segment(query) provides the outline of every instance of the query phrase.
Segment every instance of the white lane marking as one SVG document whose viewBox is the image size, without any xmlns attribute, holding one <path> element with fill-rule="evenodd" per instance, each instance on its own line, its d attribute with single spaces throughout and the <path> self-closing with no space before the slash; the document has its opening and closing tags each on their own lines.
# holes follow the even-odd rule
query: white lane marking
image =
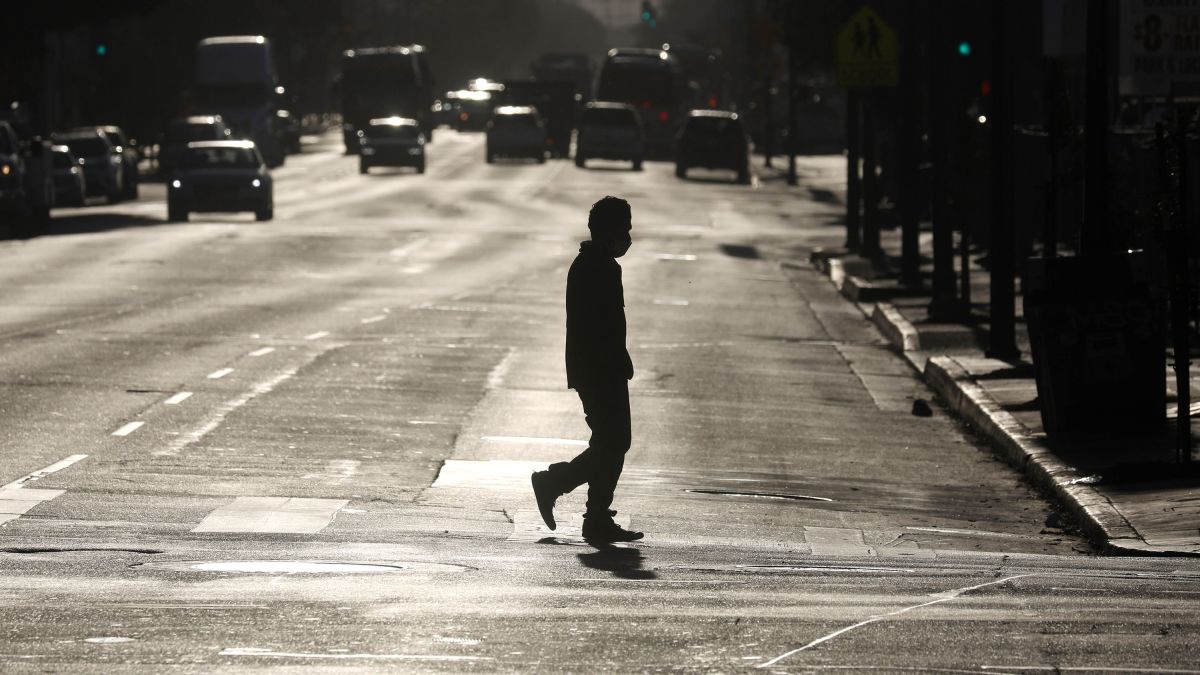
<svg viewBox="0 0 1200 675">
<path fill-rule="evenodd" d="M 906 526 L 905 529 L 914 531 L 943 534 L 1005 538 L 1036 539 L 1036 536 L 998 532 L 960 529 L 910 526 Z"/>
<path fill-rule="evenodd" d="M 310 341 L 318 340 L 328 336 L 330 333 L 327 331 L 318 331 L 305 336 L 304 335 L 304 339 Z"/>
<path fill-rule="evenodd" d="M 188 446 L 198 441 L 208 433 L 219 427 L 228 414 L 239 408 L 258 396 L 268 393 L 281 383 L 295 375 L 298 371 L 299 367 L 287 370 L 257 384 L 248 392 L 230 400 L 218 407 L 211 418 L 199 427 L 189 432 L 181 434 L 175 438 L 167 448 L 153 452 L 153 456 L 164 456 L 175 455 Z M 310 356 L 311 360 L 316 358 L 333 347 L 331 346 Z"/>
<path fill-rule="evenodd" d="M 310 534 L 319 532 L 333 521 L 338 510 L 348 505 L 349 500 L 306 498 L 272 497 L 238 497 L 232 502 L 216 509 L 207 515 L 191 532 L 234 532 Z"/>
<path fill-rule="evenodd" d="M 363 324 L 369 324 L 379 322 L 384 320 L 388 317 L 384 314 L 379 314 L 381 315 L 376 315 L 362 319 L 360 323 Z"/>
<path fill-rule="evenodd" d="M 673 254 L 661 253 L 655 255 L 655 259 L 666 261 L 696 261 L 697 256 L 690 254 Z"/>
<path fill-rule="evenodd" d="M 193 395 L 193 393 L 184 391 L 185 392 L 180 392 L 163 401 L 167 405 L 178 405 Z"/>
<path fill-rule="evenodd" d="M 144 425 L 145 421 L 134 421 L 126 424 L 112 433 L 112 435 L 122 437 L 127 436 L 135 431 Z"/>
<path fill-rule="evenodd" d="M 266 658 L 325 659 L 345 660 L 354 659 L 409 661 L 446 662 L 495 661 L 493 657 L 450 655 L 385 654 L 361 653 L 315 653 L 293 652 L 277 652 L 270 649 L 252 648 L 239 648 L 235 647 L 224 649 L 218 654 L 224 656 L 236 656 Z"/>
<path fill-rule="evenodd" d="M 449 459 L 444 462 L 431 488 L 440 488 L 505 489 L 523 492 L 530 491 L 530 476 L 533 471 L 545 469 L 547 462 L 541 462 L 510 460 L 455 460 Z"/>
<path fill-rule="evenodd" d="M 21 488 L 27 483 L 36 481 L 46 476 L 66 468 L 88 457 L 88 454 L 75 454 L 48 466 L 31 473 L 1 487 L 0 488 L 4 490 Z"/>
<path fill-rule="evenodd" d="M 226 376 L 234 371 L 234 369 L 227 367 L 228 368 L 223 368 L 213 372 L 207 375 L 207 379 L 219 379 Z"/>
<path fill-rule="evenodd" d="M 681 299 L 656 298 L 652 301 L 654 305 L 681 306 L 689 306 L 689 301 Z"/>
<path fill-rule="evenodd" d="M 413 252 L 429 243 L 429 237 L 422 237 L 414 240 L 403 246 L 390 250 L 389 255 L 396 258 L 402 258 L 406 257 Z"/>
<path fill-rule="evenodd" d="M 756 666 L 756 668 L 767 668 L 790 656 L 816 647 L 839 636 L 857 629 L 883 620 L 919 609 L 953 600 L 968 592 L 995 585 L 1003 584 L 1014 580 L 1038 575 L 1034 574 L 1020 574 L 975 585 L 947 591 L 939 593 L 937 599 L 874 616 L 852 625 L 844 627 Z"/>
<path fill-rule="evenodd" d="M 1184 669 L 1147 668 L 1132 666 L 1116 666 L 1107 664 L 1102 667 L 1090 666 L 1010 666 L 980 665 L 980 671 L 1037 671 L 1054 673 L 1065 672 L 1098 672 L 1121 673 L 1148 673 L 1178 675 L 1195 675 L 1200 674 L 1200 670 Z"/>
<path fill-rule="evenodd" d="M 271 347 L 265 347 L 258 349 L 251 352 L 248 355 L 252 357 L 260 357 L 275 351 L 275 348 Z"/>
<path fill-rule="evenodd" d="M 510 347 L 506 355 L 489 373 L 486 383 L 486 388 L 490 390 L 500 388 L 511 366 L 516 353 L 516 349 Z"/>
<path fill-rule="evenodd" d="M 505 443 L 535 444 L 544 445 L 565 445 L 585 447 L 589 445 L 588 441 L 558 438 L 532 437 L 506 436 L 482 436 L 481 439 L 487 441 Z"/>
<path fill-rule="evenodd" d="M 430 269 L 432 265 L 428 263 L 419 263 L 402 268 L 401 272 L 405 274 L 412 275 L 422 274 Z"/>
<path fill-rule="evenodd" d="M 837 555 L 860 556 L 876 556 L 875 550 L 865 544 L 863 530 L 848 528 L 813 527 L 804 526 L 804 534 L 806 543 L 810 544 L 813 555 Z"/>
</svg>

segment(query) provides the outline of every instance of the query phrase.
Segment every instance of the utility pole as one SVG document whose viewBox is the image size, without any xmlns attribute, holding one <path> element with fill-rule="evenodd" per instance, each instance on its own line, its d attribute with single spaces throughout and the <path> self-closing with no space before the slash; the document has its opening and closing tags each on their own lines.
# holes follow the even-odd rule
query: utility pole
<svg viewBox="0 0 1200 675">
<path fill-rule="evenodd" d="M 1002 360 L 1011 360 L 1020 355 L 1015 340 L 1015 268 L 1016 246 L 1011 199 L 1013 195 L 1013 172 L 1012 131 L 1014 119 L 1014 104 L 1008 38 L 1008 17 L 1011 11 L 1006 0 L 992 0 L 992 95 L 993 102 L 991 168 L 990 287 L 990 323 L 988 357 Z"/>
<path fill-rule="evenodd" d="M 904 286 L 914 287 L 921 285 L 919 239 L 920 195 L 918 176 L 918 158 L 919 154 L 917 114 L 919 79 L 916 71 L 917 51 L 916 26 L 916 2 L 911 0 L 905 4 L 903 20 L 900 69 L 901 83 L 899 104 L 901 108 L 899 176 L 901 219 L 901 280 Z"/>
</svg>

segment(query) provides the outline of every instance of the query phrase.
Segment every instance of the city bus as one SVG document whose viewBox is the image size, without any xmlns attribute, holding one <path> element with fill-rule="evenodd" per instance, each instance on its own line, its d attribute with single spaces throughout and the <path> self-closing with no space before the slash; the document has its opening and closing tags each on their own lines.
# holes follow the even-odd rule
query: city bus
<svg viewBox="0 0 1200 675">
<path fill-rule="evenodd" d="M 432 114 L 433 83 L 423 48 L 418 45 L 349 49 L 342 54 L 341 73 L 338 83 L 343 121 L 343 136 L 347 154 L 358 153 L 358 132 L 365 128 L 371 118 L 402 117 L 416 119 L 427 139 L 431 139 L 433 123 Z"/>
<path fill-rule="evenodd" d="M 671 157 L 675 136 L 687 113 L 687 94 L 686 85 L 680 71 L 678 60 L 667 51 L 656 49 L 619 48 L 610 50 L 602 67 L 596 90 L 596 100 L 624 102 L 633 105 L 641 115 L 646 146 L 649 153 L 661 157 Z"/>
</svg>

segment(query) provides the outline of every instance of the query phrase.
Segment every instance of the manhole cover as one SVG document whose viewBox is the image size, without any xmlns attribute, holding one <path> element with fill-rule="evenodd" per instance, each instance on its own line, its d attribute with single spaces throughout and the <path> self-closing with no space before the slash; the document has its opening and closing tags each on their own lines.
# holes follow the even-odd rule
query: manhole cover
<svg viewBox="0 0 1200 675">
<path fill-rule="evenodd" d="M 744 497 L 782 500 L 805 501 L 833 502 L 834 500 L 828 498 L 813 496 L 783 493 L 744 491 L 721 490 L 717 489 L 684 489 L 685 492 L 700 494 L 706 494 L 723 496 Z"/>
<path fill-rule="evenodd" d="M 224 561 L 220 562 L 206 562 L 191 564 L 190 568 L 197 571 L 247 573 L 252 574 L 345 574 L 388 573 L 402 571 L 406 568 L 400 565 L 335 562 L 275 561 Z"/>
<path fill-rule="evenodd" d="M 461 572 L 472 568 L 460 565 L 418 562 L 386 562 L 310 561 L 280 560 L 234 560 L 230 561 L 187 561 L 135 564 L 130 566 L 137 569 L 161 570 L 181 572 L 199 572 L 284 575 L 293 574 L 314 574 L 337 575 L 360 574 L 382 574 L 400 572 Z"/>
</svg>

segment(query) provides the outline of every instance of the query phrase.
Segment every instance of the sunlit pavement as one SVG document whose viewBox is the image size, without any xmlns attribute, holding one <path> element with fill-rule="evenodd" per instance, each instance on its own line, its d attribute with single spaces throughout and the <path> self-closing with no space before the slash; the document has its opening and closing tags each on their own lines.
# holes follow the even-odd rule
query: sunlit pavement
<svg viewBox="0 0 1200 675">
<path fill-rule="evenodd" d="M 1096 670 L 1200 672 L 1196 604 L 1200 567 L 1194 559 L 1096 558 L 1055 511 L 936 406 L 932 418 L 911 415 L 913 401 L 932 397 L 869 324 L 815 270 L 780 264 L 839 240 L 842 158 L 804 158 L 797 189 L 770 175 L 742 187 L 718 171 L 679 181 L 665 162 L 635 173 L 619 162 L 576 169 L 570 161 L 484 163 L 482 136 L 438 132 L 426 174 L 379 169 L 364 177 L 331 135 L 276 171 L 276 219 L 194 213 L 190 223 L 167 225 L 162 184 L 145 185 L 139 202 L 58 211 L 48 236 L 0 243 L 0 524 L 0 654 L 5 672 L 203 672 L 306 667 L 342 671 L 608 671 L 691 670 L 1010 672 Z M 631 382 L 635 438 L 615 504 L 619 521 L 648 533 L 639 545 L 598 551 L 579 538 L 582 493 L 560 499 L 558 531 L 545 530 L 528 489 L 529 471 L 578 452 L 588 430 L 563 374 L 563 286 L 592 202 L 607 193 L 632 201 L 635 244 L 623 264 L 635 379 Z"/>
</svg>

